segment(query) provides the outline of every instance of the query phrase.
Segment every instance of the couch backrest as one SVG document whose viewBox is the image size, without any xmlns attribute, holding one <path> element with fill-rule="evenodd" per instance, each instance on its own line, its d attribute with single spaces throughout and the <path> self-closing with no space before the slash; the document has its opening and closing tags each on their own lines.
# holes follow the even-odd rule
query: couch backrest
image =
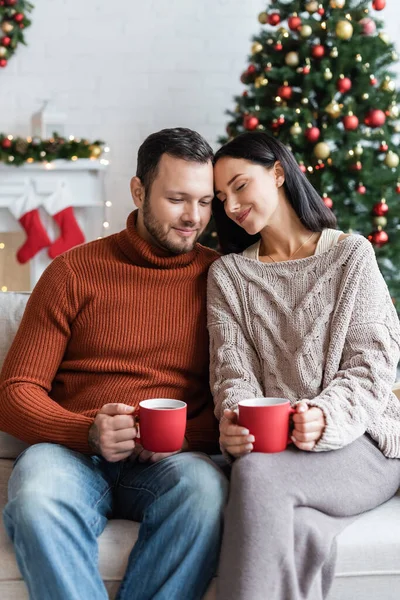
<svg viewBox="0 0 400 600">
<path fill-rule="evenodd" d="M 5 357 L 16 333 L 28 300 L 30 295 L 30 292 L 5 292 L 0 294 L 0 370 L 1 370 Z M 27 445 L 6 433 L 0 432 L 0 458 L 15 458 Z"/>
</svg>

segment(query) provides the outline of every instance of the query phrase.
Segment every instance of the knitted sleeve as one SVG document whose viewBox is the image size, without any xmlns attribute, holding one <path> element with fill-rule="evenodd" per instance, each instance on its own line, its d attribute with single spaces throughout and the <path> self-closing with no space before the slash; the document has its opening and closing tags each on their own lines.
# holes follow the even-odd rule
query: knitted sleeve
<svg viewBox="0 0 400 600">
<path fill-rule="evenodd" d="M 0 429 L 28 443 L 50 442 L 62 444 L 80 452 L 90 452 L 88 444 L 88 431 L 93 420 L 83 415 L 68 411 L 49 397 L 53 380 L 64 355 L 70 336 L 70 327 L 78 309 L 76 300 L 74 275 L 63 256 L 55 259 L 45 271 L 32 292 L 16 335 L 4 363 L 0 378 Z"/>
<path fill-rule="evenodd" d="M 208 279 L 208 326 L 210 338 L 210 384 L 214 399 L 216 416 L 220 420 L 226 408 L 235 409 L 239 400 L 263 396 L 261 368 L 258 356 L 253 345 L 246 335 L 244 325 L 240 318 L 240 308 L 237 298 L 237 292 L 231 282 L 222 263 L 219 259 L 210 269 Z"/>
<path fill-rule="evenodd" d="M 316 398 L 307 400 L 308 404 L 322 409 L 326 420 L 326 427 L 322 437 L 314 449 L 317 451 L 333 450 L 345 446 L 364 434 L 366 430 L 373 430 L 374 424 L 385 410 L 392 393 L 392 387 L 396 377 L 396 370 L 400 354 L 400 328 L 398 318 L 385 282 L 379 270 L 372 246 L 367 244 L 360 275 L 357 279 L 358 285 L 354 293 L 354 300 L 349 321 L 339 369 L 330 383 Z"/>
</svg>

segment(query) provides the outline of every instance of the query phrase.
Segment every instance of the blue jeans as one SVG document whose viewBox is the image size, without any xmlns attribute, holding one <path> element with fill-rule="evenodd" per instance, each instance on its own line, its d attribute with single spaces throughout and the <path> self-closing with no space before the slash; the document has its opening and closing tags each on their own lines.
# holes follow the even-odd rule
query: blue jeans
<svg viewBox="0 0 400 600">
<path fill-rule="evenodd" d="M 16 461 L 9 483 L 9 500 L 4 512 L 5 526 L 14 545 L 18 564 L 32 600 L 107 600 L 108 595 L 97 567 L 98 551 L 97 539 L 111 517 L 141 521 L 138 540 L 131 552 L 127 569 L 117 596 L 118 600 L 201 600 L 216 570 L 220 545 L 223 508 L 226 501 L 228 484 L 226 478 L 207 456 L 199 453 L 180 453 L 152 465 L 130 461 L 110 463 L 100 457 L 84 455 L 60 445 L 44 443 L 32 446 L 23 452 Z"/>
</svg>

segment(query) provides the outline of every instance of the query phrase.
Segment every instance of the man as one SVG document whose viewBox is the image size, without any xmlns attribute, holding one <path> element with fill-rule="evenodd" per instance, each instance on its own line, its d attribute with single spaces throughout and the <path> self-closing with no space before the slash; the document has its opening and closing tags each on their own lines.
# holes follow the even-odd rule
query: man
<svg viewBox="0 0 400 600">
<path fill-rule="evenodd" d="M 227 493 L 227 480 L 204 453 L 215 453 L 219 434 L 208 384 L 208 341 L 205 304 L 207 270 L 217 253 L 196 243 L 210 219 L 213 193 L 212 150 L 199 134 L 187 129 L 166 129 L 148 137 L 138 151 L 137 175 L 131 181 L 132 198 L 139 209 L 129 215 L 125 231 L 78 247 L 55 259 L 41 277 L 30 298 L 21 325 L 6 360 L 0 379 L 0 428 L 32 445 L 17 459 L 9 485 L 9 500 L 4 512 L 5 525 L 14 544 L 18 563 L 32 600 L 105 600 L 108 596 L 97 567 L 97 539 L 110 517 L 141 521 L 139 538 L 133 549 L 118 596 L 118 600 L 201 600 L 216 567 L 221 533 L 221 516 Z M 133 412 L 143 398 L 164 398 L 186 400 L 189 410 L 183 451 L 174 455 L 153 454 L 135 446 L 136 430 Z"/>
</svg>

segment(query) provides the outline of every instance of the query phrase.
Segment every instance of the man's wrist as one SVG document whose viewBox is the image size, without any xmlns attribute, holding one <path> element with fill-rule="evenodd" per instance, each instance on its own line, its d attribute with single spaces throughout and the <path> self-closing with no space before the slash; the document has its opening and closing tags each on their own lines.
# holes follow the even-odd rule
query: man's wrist
<svg viewBox="0 0 400 600">
<path fill-rule="evenodd" d="M 94 454 L 101 454 L 101 451 L 99 439 L 99 433 L 97 427 L 97 426 L 94 422 L 89 429 L 88 436 L 88 444 L 90 449 L 93 453 Z"/>
</svg>

